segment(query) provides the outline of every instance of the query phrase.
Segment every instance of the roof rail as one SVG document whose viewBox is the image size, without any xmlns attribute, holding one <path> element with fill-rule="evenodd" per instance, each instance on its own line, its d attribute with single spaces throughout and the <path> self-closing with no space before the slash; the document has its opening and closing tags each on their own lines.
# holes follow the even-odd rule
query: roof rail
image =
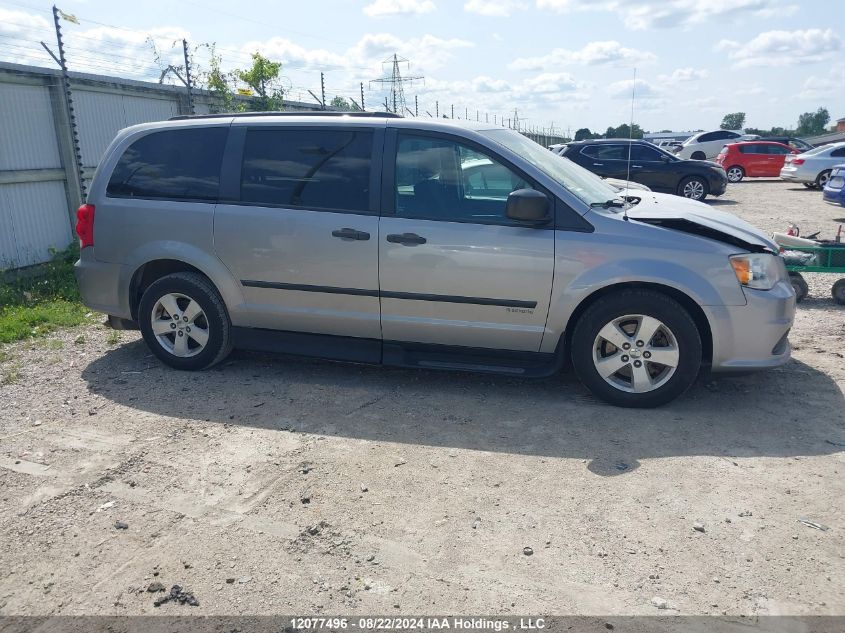
<svg viewBox="0 0 845 633">
<path fill-rule="evenodd" d="M 290 116 L 314 116 L 337 117 L 345 116 L 362 117 L 401 118 L 400 115 L 394 113 L 374 111 L 370 112 L 352 111 L 354 112 L 334 111 L 316 110 L 314 111 L 287 111 L 245 112 L 187 115 L 181 115 L 170 117 L 168 120 L 172 121 L 177 120 L 185 120 L 219 118 L 227 118 L 231 117 L 240 118 L 244 118 L 262 116 L 277 116 L 281 117 Z"/>
</svg>

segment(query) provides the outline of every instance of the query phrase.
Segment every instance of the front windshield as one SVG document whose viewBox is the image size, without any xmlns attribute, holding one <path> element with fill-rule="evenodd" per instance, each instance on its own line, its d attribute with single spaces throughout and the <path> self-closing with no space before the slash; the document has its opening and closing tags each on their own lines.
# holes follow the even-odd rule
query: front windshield
<svg viewBox="0 0 845 633">
<path fill-rule="evenodd" d="M 507 129 L 493 129 L 480 132 L 484 135 L 526 159 L 551 178 L 563 186 L 586 204 L 601 204 L 613 199 L 619 199 L 618 192 L 599 177 L 569 160 L 555 154 L 518 132 Z"/>
</svg>

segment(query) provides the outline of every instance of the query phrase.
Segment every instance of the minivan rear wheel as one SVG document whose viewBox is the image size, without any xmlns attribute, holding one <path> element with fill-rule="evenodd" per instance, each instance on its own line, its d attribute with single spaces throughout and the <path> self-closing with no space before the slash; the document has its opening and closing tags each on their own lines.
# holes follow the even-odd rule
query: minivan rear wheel
<svg viewBox="0 0 845 633">
<path fill-rule="evenodd" d="M 574 370 L 586 387 L 599 398 L 615 406 L 645 408 L 660 406 L 678 397 L 693 384 L 701 368 L 702 344 L 696 324 L 683 306 L 669 296 L 652 290 L 630 289 L 600 298 L 585 311 L 576 324 L 572 335 L 571 358 Z"/>
<path fill-rule="evenodd" d="M 230 321 L 222 298 L 206 277 L 194 272 L 179 272 L 162 277 L 150 285 L 143 294 L 138 309 L 138 321 L 144 339 L 151 351 L 168 366 L 183 370 L 198 370 L 210 367 L 224 359 L 231 350 Z"/>
</svg>

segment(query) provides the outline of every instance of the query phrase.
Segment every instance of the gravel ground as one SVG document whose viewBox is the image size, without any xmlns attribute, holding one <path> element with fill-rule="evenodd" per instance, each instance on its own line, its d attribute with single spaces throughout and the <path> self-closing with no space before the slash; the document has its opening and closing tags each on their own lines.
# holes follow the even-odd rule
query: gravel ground
<svg viewBox="0 0 845 633">
<path fill-rule="evenodd" d="M 596 402 L 570 374 L 541 381 L 360 366 L 240 353 L 209 372 L 190 374 L 165 369 L 149 354 L 136 332 L 113 335 L 102 326 L 86 326 L 3 348 L 0 372 L 0 614 L 38 614 L 507 613 L 606 614 L 845 614 L 844 457 L 845 312 L 830 299 L 831 276 L 808 276 L 812 297 L 800 306 L 793 334 L 794 360 L 781 369 L 741 378 L 702 380 L 677 402 L 656 411 L 620 410 Z M 712 206 L 729 210 L 771 232 L 797 221 L 805 234 L 819 229 L 830 235 L 845 211 L 822 204 L 820 193 L 776 181 L 749 181 L 734 185 Z M 199 605 L 154 602 L 175 584 L 194 595 Z M 798 522 L 802 516 L 829 529 L 821 530 Z"/>
</svg>

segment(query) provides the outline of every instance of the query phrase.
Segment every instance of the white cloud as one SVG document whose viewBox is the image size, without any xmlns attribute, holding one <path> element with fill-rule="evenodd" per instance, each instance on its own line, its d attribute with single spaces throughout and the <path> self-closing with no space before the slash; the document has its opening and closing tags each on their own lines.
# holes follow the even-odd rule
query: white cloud
<svg viewBox="0 0 845 633">
<path fill-rule="evenodd" d="M 801 90 L 797 96 L 801 99 L 828 99 L 840 92 L 842 83 L 845 78 L 845 71 L 841 68 L 837 67 L 831 69 L 826 75 L 821 77 L 813 75 L 807 78 L 804 82 Z"/>
<path fill-rule="evenodd" d="M 657 80 L 662 83 L 674 85 L 684 83 L 705 79 L 709 77 L 709 72 L 705 69 L 697 69 L 689 67 L 675 69 L 672 73 L 665 75 L 659 75 Z"/>
<path fill-rule="evenodd" d="M 842 39 L 831 29 L 809 29 L 792 31 L 774 30 L 761 33 L 743 45 L 732 40 L 721 40 L 716 47 L 717 51 L 727 52 L 730 59 L 734 61 L 737 67 L 765 66 L 776 67 L 799 65 L 826 61 L 832 59 L 843 47 Z"/>
<path fill-rule="evenodd" d="M 470 0 L 464 4 L 464 10 L 468 12 L 491 17 L 509 17 L 514 10 L 525 8 L 525 4 L 516 0 Z"/>
<path fill-rule="evenodd" d="M 364 7 L 363 11 L 367 16 L 376 17 L 390 15 L 422 14 L 434 11 L 437 8 L 432 0 L 375 0 L 371 4 Z"/>
<path fill-rule="evenodd" d="M 656 98 L 660 96 L 660 92 L 658 88 L 646 81 L 641 79 L 634 80 L 624 80 L 611 83 L 607 88 L 607 92 L 612 98 L 623 99 L 631 99 L 633 92 L 635 100 Z"/>
<path fill-rule="evenodd" d="M 799 9 L 794 5 L 784 5 L 782 0 L 580 0 L 536 0 L 537 8 L 563 12 L 578 10 L 600 10 L 612 12 L 618 15 L 628 27 L 633 29 L 690 27 L 707 21 L 732 19 L 744 16 L 766 18 L 788 16 Z"/>
<path fill-rule="evenodd" d="M 626 66 L 633 66 L 634 64 L 651 62 L 657 59 L 653 53 L 625 47 L 616 41 L 596 41 L 585 45 L 582 49 L 576 50 L 557 48 L 543 56 L 524 58 L 519 58 L 510 63 L 509 68 L 517 70 L 538 70 L 570 64 Z"/>
</svg>

